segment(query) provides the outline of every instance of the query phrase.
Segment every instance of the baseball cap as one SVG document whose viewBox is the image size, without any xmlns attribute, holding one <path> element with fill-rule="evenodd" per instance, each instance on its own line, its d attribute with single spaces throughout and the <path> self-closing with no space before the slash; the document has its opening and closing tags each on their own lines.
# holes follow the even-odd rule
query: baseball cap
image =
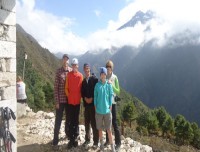
<svg viewBox="0 0 200 152">
<path fill-rule="evenodd" d="M 107 76 L 107 69 L 104 67 L 100 67 L 100 74 L 105 73 Z"/>
<path fill-rule="evenodd" d="M 71 65 L 72 64 L 73 65 L 78 65 L 78 59 L 77 58 L 73 58 L 72 61 Z"/>
<path fill-rule="evenodd" d="M 64 54 L 62 58 L 66 58 L 65 57 L 69 59 L 69 58 L 68 54 Z"/>
</svg>

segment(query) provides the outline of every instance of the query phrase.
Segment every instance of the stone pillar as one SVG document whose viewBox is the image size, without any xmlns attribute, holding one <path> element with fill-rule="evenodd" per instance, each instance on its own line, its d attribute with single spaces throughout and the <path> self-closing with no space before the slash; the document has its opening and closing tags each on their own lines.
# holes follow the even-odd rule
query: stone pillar
<svg viewBox="0 0 200 152">
<path fill-rule="evenodd" d="M 14 0 L 0 0 L 0 107 L 8 107 L 14 111 L 14 112 L 16 116 L 16 7 L 15 9 L 16 1 Z M 13 137 L 17 138 L 16 133 L 16 120 L 11 119 L 9 122 L 10 122 L 10 132 L 15 136 Z M 12 143 L 12 146 L 13 152 L 16 152 L 17 143 Z"/>
</svg>

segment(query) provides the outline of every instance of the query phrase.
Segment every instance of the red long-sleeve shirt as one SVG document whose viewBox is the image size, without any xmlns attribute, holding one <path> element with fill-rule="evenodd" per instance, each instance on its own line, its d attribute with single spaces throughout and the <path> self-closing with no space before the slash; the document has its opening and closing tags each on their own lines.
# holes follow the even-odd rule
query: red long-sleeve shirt
<svg viewBox="0 0 200 152">
<path fill-rule="evenodd" d="M 74 72 L 72 71 L 67 74 L 65 88 L 65 92 L 68 98 L 68 104 L 75 105 L 76 105 L 80 104 L 81 98 L 81 88 L 83 79 L 83 75 L 79 72 Z"/>
</svg>

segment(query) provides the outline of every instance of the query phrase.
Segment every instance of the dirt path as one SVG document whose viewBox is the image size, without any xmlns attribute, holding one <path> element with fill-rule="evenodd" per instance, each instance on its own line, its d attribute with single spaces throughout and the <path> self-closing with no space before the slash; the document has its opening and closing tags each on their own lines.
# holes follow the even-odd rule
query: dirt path
<svg viewBox="0 0 200 152">
<path fill-rule="evenodd" d="M 38 124 L 38 119 L 35 118 L 25 117 L 17 120 L 17 151 L 20 152 L 53 152 L 57 151 L 61 152 L 65 151 L 78 152 L 88 151 L 93 152 L 97 151 L 90 148 L 91 149 L 86 150 L 84 147 L 80 146 L 78 148 L 74 148 L 71 150 L 67 150 L 67 146 L 68 140 L 63 137 L 61 137 L 61 139 L 59 143 L 59 146 L 55 146 L 57 147 L 51 145 L 52 137 L 51 139 L 49 138 L 44 137 L 36 133 L 37 134 L 28 133 L 28 131 L 32 125 L 34 126 L 37 122 Z"/>
<path fill-rule="evenodd" d="M 31 124 L 34 124 L 36 121 L 36 119 L 26 118 L 21 118 L 17 120 L 18 125 L 17 126 L 17 151 L 20 152 L 37 152 L 41 151 L 41 146 L 37 143 L 42 143 L 41 139 L 38 136 L 38 135 L 29 134 L 29 135 L 24 132 L 29 128 L 27 127 Z"/>
<path fill-rule="evenodd" d="M 26 117 L 21 118 L 17 120 L 17 151 L 20 152 L 53 152 L 57 151 L 62 152 L 85 152 L 83 151 L 91 152 L 95 152 L 99 151 L 99 146 L 96 150 L 92 147 L 93 143 L 92 141 L 87 147 L 82 146 L 82 145 L 85 141 L 85 126 L 83 125 L 79 125 L 78 147 L 67 150 L 67 145 L 69 141 L 65 136 L 65 125 L 63 120 L 62 122 L 59 136 L 60 138 L 58 146 L 52 146 L 51 144 L 53 137 L 53 133 L 55 121 L 55 117 L 54 113 L 47 113 L 42 111 L 38 111 L 37 113 L 32 112 L 32 110 L 28 110 L 30 111 L 26 114 Z M 121 137 L 122 141 L 121 139 L 122 144 L 120 148 L 119 152 L 127 152 L 138 151 L 138 149 L 142 152 L 152 152 L 152 148 L 147 145 L 143 145 L 140 143 L 128 137 L 126 138 L 122 136 Z M 104 152 L 110 152 L 111 150 L 110 144 L 109 146 L 105 147 L 104 148 Z M 103 139 L 105 143 L 105 132 L 103 132 Z M 92 135 L 91 133 L 91 137 L 92 139 Z"/>
</svg>

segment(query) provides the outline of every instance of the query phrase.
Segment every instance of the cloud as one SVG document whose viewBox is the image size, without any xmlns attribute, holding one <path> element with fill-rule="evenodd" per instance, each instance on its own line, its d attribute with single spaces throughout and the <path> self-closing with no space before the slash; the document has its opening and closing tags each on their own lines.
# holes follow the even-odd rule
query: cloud
<svg viewBox="0 0 200 152">
<path fill-rule="evenodd" d="M 114 30 L 115 31 L 104 30 L 100 30 L 90 35 L 87 41 L 88 41 L 89 45 L 90 43 L 89 50 L 105 49 L 115 47 L 121 47 L 125 45 L 132 45 L 138 47 L 142 42 L 144 38 L 144 35 L 142 35 L 143 31 L 145 28 L 145 26 L 139 24 L 134 28 L 127 28 L 123 30 L 118 31 Z"/>
<path fill-rule="evenodd" d="M 101 13 L 101 11 L 99 10 L 94 10 L 95 15 L 98 17 L 100 17 Z"/>
<path fill-rule="evenodd" d="M 70 54 L 81 54 L 89 50 L 93 51 L 115 47 L 121 47 L 125 45 L 130 45 L 136 47 L 138 47 L 152 39 L 157 39 L 157 46 L 161 46 L 165 45 L 170 38 L 174 35 L 176 35 L 188 30 L 192 33 L 200 34 L 200 18 L 197 16 L 200 14 L 200 10 L 198 7 L 198 0 L 147 0 L 135 0 L 126 4 L 128 5 L 119 12 L 117 20 L 109 20 L 106 28 L 98 30 L 83 38 L 74 33 L 70 28 L 75 24 L 76 20 L 71 18 L 65 17 L 60 17 L 45 11 L 36 9 L 35 6 L 35 0 L 21 0 L 21 2 L 17 1 L 17 22 L 22 25 L 25 30 L 36 38 L 42 46 L 48 48 L 52 52 L 66 52 Z M 121 30 L 117 31 L 117 29 L 131 19 L 139 9 L 144 12 L 148 10 L 152 10 L 156 13 L 156 17 L 152 20 L 144 25 L 139 23 L 133 28 L 128 28 Z M 102 14 L 98 9 L 93 12 L 98 16 Z M 150 28 L 150 31 L 145 29 Z M 197 38 L 199 42 L 200 38 Z M 185 35 L 190 36 L 191 34 Z"/>
<path fill-rule="evenodd" d="M 20 0 L 22 1 L 17 0 L 17 23 L 18 23 L 30 34 L 37 39 L 37 40 L 43 47 L 47 48 L 52 52 L 60 52 L 72 54 L 80 54 L 85 52 L 87 48 L 87 44 L 85 40 L 72 32 L 70 28 L 74 24 L 75 20 L 67 17 L 60 17 L 45 11 L 41 10 L 35 8 L 35 0 Z"/>
<path fill-rule="evenodd" d="M 157 39 L 157 46 L 162 46 L 169 43 L 168 42 L 173 35 L 179 35 L 184 32 L 188 30 L 192 33 L 200 35 L 200 19 L 197 14 L 200 14 L 200 10 L 198 6 L 199 1 L 197 0 L 148 0 L 149 1 L 143 0 L 135 0 L 127 5 L 127 6 L 120 11 L 118 16 L 118 20 L 110 20 L 108 23 L 107 29 L 102 30 L 96 32 L 91 35 L 89 40 L 94 42 L 89 42 L 92 44 L 91 49 L 102 47 L 100 48 L 111 48 L 112 46 L 119 47 L 126 45 L 131 45 L 137 47 L 153 39 Z M 156 17 L 152 20 L 144 25 L 139 23 L 133 28 L 129 28 L 118 31 L 115 30 L 130 20 L 135 14 L 139 10 L 145 12 L 151 10 L 156 13 Z M 150 28 L 150 31 L 146 31 L 145 28 Z M 192 36 L 187 34 L 185 37 Z"/>
</svg>

